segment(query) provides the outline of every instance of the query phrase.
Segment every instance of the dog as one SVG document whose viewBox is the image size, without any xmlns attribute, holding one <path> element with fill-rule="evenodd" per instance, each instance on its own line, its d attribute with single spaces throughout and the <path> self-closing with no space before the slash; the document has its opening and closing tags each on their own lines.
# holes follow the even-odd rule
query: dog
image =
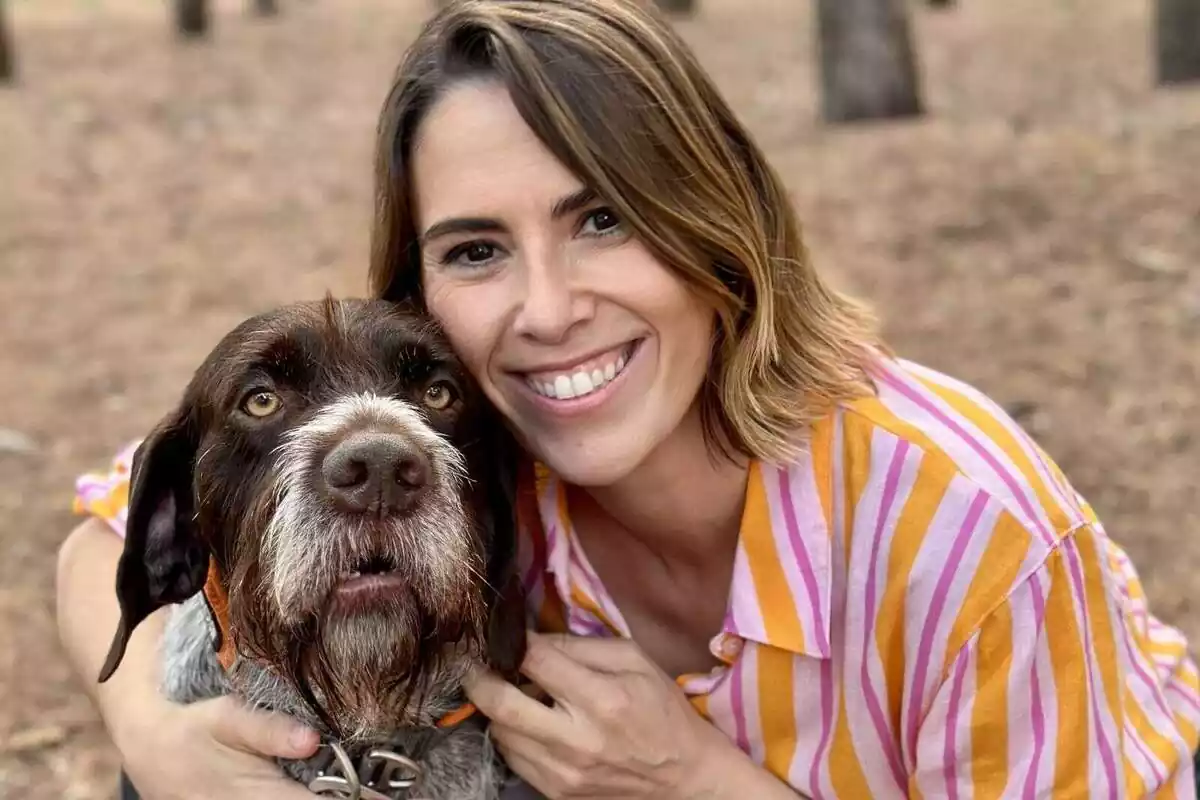
<svg viewBox="0 0 1200 800">
<path fill-rule="evenodd" d="M 490 798 L 496 794 L 505 769 L 489 746 L 484 719 L 469 713 L 460 685 L 469 668 L 483 663 L 515 682 L 525 647 L 525 611 L 515 567 L 517 445 L 429 316 L 410 303 L 327 299 L 291 305 L 247 319 L 223 338 L 195 372 L 177 408 L 163 418 L 138 448 L 131 471 L 128 528 L 115 582 L 122 615 L 99 680 L 104 683 L 120 665 L 132 631 L 156 609 L 171 606 L 162 648 L 163 691 L 181 704 L 234 692 L 253 705 L 292 714 L 322 733 L 323 746 L 312 760 L 279 763 L 285 772 L 314 790 L 358 798 Z"/>
</svg>

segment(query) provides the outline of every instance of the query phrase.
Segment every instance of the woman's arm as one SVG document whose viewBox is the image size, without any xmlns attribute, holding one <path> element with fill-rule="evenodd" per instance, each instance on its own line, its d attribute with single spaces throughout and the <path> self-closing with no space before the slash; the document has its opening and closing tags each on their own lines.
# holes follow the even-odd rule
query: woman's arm
<svg viewBox="0 0 1200 800">
<path fill-rule="evenodd" d="M 250 710 L 235 698 L 225 697 L 184 706 L 169 702 L 158 690 L 156 649 L 162 630 L 162 612 L 147 620 L 133 635 L 121 666 L 103 686 L 96 681 L 120 616 L 115 591 L 116 568 L 122 548 L 121 539 L 101 521 L 92 517 L 77 527 L 68 537 L 59 552 L 57 580 L 57 621 L 62 645 L 87 694 L 93 699 L 135 785 L 144 800 L 185 800 L 217 797 L 240 800 L 270 797 L 285 800 L 311 800 L 310 792 L 281 774 L 269 757 L 303 758 L 313 754 L 318 743 L 312 730 L 298 727 L 287 716 Z"/>
<path fill-rule="evenodd" d="M 1182 659 L 1183 671 L 1162 668 L 1169 650 L 1155 659 L 1153 638 L 1135 634 L 1137 624 L 1121 601 L 1121 576 L 1113 573 L 1105 539 L 1094 526 L 1084 525 L 1066 536 L 1038 569 L 1015 587 L 947 666 L 940 687 L 921 726 L 915 750 L 917 763 L 911 779 L 925 797 L 1065 796 L 1142 798 L 1161 795 L 1170 786 L 1178 797 L 1193 796 L 1193 751 L 1196 745 L 1195 673 L 1188 659 Z"/>
<path fill-rule="evenodd" d="M 117 565 L 122 549 L 122 540 L 104 523 L 96 518 L 88 518 L 72 531 L 59 551 L 57 570 L 57 617 L 59 636 L 72 667 L 81 680 L 82 687 L 96 705 L 118 747 L 129 725 L 153 716 L 153 712 L 166 702 L 157 691 L 156 647 L 163 628 L 163 611 L 152 615 L 134 632 L 120 669 L 103 685 L 97 679 L 119 621 L 120 614 L 115 588 Z"/>
</svg>

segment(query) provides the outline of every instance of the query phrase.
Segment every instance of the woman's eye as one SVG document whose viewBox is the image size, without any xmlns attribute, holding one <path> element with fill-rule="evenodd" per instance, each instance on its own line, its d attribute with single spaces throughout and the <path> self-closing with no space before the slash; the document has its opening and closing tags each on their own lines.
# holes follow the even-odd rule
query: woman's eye
<svg viewBox="0 0 1200 800">
<path fill-rule="evenodd" d="M 255 418 L 264 418 L 275 414 L 282 406 L 281 398 L 276 393 L 268 391 L 257 391 L 246 396 L 241 405 L 243 412 Z"/>
<path fill-rule="evenodd" d="M 621 227 L 621 221 L 614 211 L 608 208 L 599 208 L 589 212 L 585 217 L 580 231 L 586 235 L 603 235 L 617 232 Z"/>
<path fill-rule="evenodd" d="M 457 264 L 471 266 L 477 266 L 485 264 L 494 259 L 497 253 L 497 247 L 487 242 L 469 242 L 457 246 L 448 251 L 443 259 L 443 263 L 450 264 Z"/>
</svg>

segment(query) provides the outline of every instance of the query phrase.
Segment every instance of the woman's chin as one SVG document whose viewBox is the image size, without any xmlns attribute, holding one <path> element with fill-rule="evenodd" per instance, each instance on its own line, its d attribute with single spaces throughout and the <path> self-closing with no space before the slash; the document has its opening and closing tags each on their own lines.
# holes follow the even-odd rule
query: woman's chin
<svg viewBox="0 0 1200 800">
<path fill-rule="evenodd" d="M 632 444 L 642 440 L 630 436 L 605 438 L 625 438 L 627 442 L 575 442 L 565 446 L 561 443 L 546 443 L 545 447 L 530 447 L 531 452 L 557 477 L 568 484 L 582 488 L 600 488 L 614 485 L 631 475 L 644 460 L 647 454 L 645 448 Z"/>
</svg>

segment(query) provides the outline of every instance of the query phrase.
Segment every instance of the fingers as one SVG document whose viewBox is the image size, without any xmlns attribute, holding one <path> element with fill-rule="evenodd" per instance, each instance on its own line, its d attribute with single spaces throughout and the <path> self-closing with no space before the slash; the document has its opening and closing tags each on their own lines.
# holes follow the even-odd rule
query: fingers
<svg viewBox="0 0 1200 800">
<path fill-rule="evenodd" d="M 215 740 L 229 747 L 254 755 L 285 758 L 307 758 L 315 752 L 320 740 L 316 732 L 284 714 L 251 709 L 234 697 L 222 697 L 206 702 L 209 706 L 205 709 L 211 734 Z"/>
<path fill-rule="evenodd" d="M 588 698 L 599 696 L 610 690 L 612 674 L 625 671 L 636 662 L 619 652 L 626 649 L 620 641 L 554 636 L 536 635 L 530 637 L 521 671 L 558 701 L 571 705 L 585 704 Z"/>
<path fill-rule="evenodd" d="M 533 634 L 530 639 L 539 641 L 539 646 L 546 645 L 554 648 L 572 660 L 596 670 L 608 672 L 635 671 L 644 671 L 651 663 L 632 640 L 560 634 Z"/>
<path fill-rule="evenodd" d="M 529 696 L 521 689 L 509 683 L 490 670 L 480 669 L 473 672 L 463 684 L 469 700 L 490 720 L 494 723 L 543 741 L 554 741 L 566 736 L 568 729 L 568 722 L 559 711 L 546 706 Z"/>
</svg>

